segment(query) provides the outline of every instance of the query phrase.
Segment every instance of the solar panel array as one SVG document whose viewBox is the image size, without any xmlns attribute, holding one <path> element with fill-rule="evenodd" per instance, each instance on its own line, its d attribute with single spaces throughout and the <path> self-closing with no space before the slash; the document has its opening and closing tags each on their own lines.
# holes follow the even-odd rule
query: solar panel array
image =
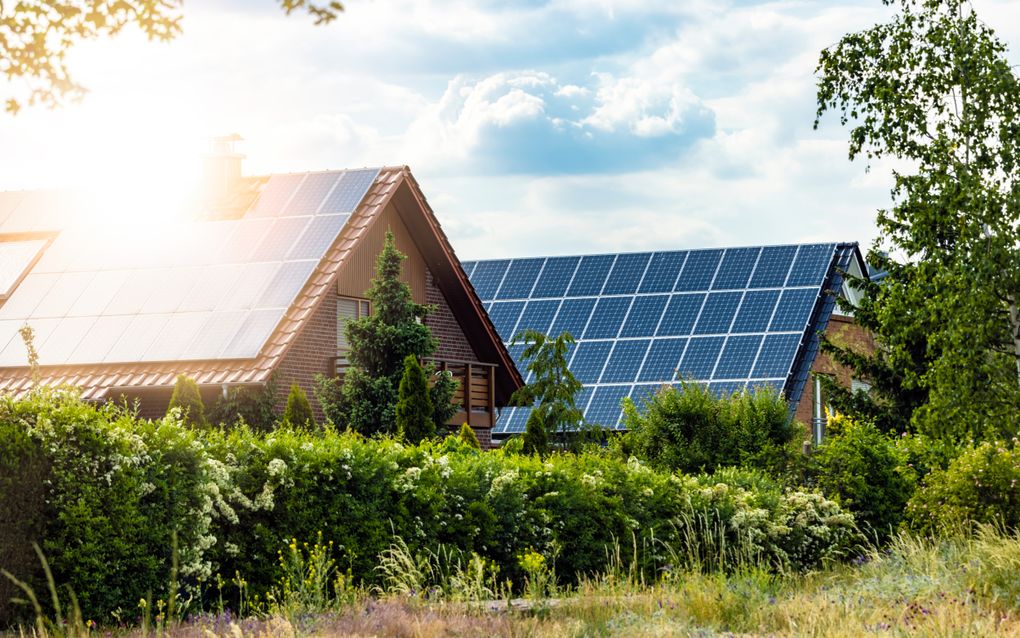
<svg viewBox="0 0 1020 638">
<path fill-rule="evenodd" d="M 676 384 L 681 377 L 708 384 L 713 391 L 724 393 L 762 386 L 784 391 L 792 398 L 795 363 L 804 361 L 803 347 L 827 321 L 832 309 L 822 284 L 839 286 L 833 266 L 848 261 L 852 245 L 815 244 L 723 249 L 616 254 L 468 262 L 463 265 L 494 324 L 522 373 L 526 371 L 522 344 L 512 345 L 513 337 L 528 328 L 553 336 L 567 331 L 578 341 L 568 354 L 571 372 L 585 385 L 577 400 L 588 421 L 612 428 L 620 428 L 622 398 L 643 399 L 665 384 Z M 529 409 L 512 407 L 501 415 L 493 434 L 523 432 Z"/>
<path fill-rule="evenodd" d="M 42 365 L 252 358 L 256 356 L 376 178 L 378 169 L 271 176 L 251 208 L 238 220 L 188 222 L 164 228 L 95 231 L 90 228 L 62 231 L 0 309 L 0 366 L 25 366 L 27 357 L 17 329 L 27 321 L 35 330 L 35 345 Z M 0 276 L 5 248 L 0 243 Z"/>
</svg>

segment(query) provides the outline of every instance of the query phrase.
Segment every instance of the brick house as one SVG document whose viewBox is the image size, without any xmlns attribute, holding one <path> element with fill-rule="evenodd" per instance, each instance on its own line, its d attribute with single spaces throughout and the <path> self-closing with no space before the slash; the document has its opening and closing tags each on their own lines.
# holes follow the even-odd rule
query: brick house
<svg viewBox="0 0 1020 638">
<path fill-rule="evenodd" d="M 292 382 L 307 390 L 317 415 L 323 416 L 312 392 L 314 376 L 341 372 L 344 362 L 343 321 L 372 310 L 365 296 L 387 228 L 394 233 L 398 248 L 407 255 L 403 274 L 416 302 L 436 307 L 425 321 L 439 341 L 436 363 L 462 382 L 457 400 L 463 408 L 450 424 L 470 423 L 485 444 L 498 413 L 523 380 L 483 308 L 419 186 L 407 167 L 240 177 L 240 156 L 225 152 L 211 158 L 206 203 L 192 219 L 164 226 L 105 229 L 75 222 L 80 199 L 55 192 L 0 192 L 0 392 L 22 393 L 34 383 L 18 328 L 28 323 L 34 330 L 41 384 L 76 386 L 89 401 L 123 397 L 139 401 L 144 416 L 163 414 L 177 373 L 195 378 L 208 405 L 233 387 L 263 387 L 275 375 L 280 407 Z"/>
</svg>

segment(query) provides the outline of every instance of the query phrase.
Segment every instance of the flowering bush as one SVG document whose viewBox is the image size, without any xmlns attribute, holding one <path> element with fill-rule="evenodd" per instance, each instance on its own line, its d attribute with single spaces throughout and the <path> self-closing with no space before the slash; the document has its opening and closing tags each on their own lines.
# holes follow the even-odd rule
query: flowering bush
<svg viewBox="0 0 1020 638">
<path fill-rule="evenodd" d="M 224 600 L 240 600 L 244 587 L 244 600 L 285 598 L 280 582 L 297 583 L 294 567 L 279 557 L 299 542 L 315 542 L 317 578 L 332 569 L 359 584 L 380 584 L 379 559 L 398 539 L 410 556 L 425 556 L 440 550 L 463 556 L 473 555 L 520 588 L 528 576 L 519 556 L 537 552 L 565 584 L 606 569 L 612 547 L 633 544 L 636 567 L 650 581 L 673 567 L 731 569 L 747 558 L 781 568 L 808 568 L 843 553 L 854 540 L 852 518 L 820 495 L 784 491 L 761 474 L 731 470 L 696 477 L 672 475 L 610 454 L 557 454 L 543 460 L 506 450 L 484 453 L 455 437 L 415 446 L 326 429 L 314 432 L 286 428 L 263 434 L 246 429 L 197 431 L 187 428 L 177 411 L 157 421 L 143 421 L 121 408 L 93 406 L 57 392 L 22 401 L 0 400 L 0 467 L 41 467 L 42 481 L 32 472 L 3 473 L 0 480 L 42 483 L 35 507 L 23 507 L 18 529 L 35 530 L 54 568 L 57 583 L 70 585 L 92 619 L 136 610 L 139 599 L 165 596 L 170 574 L 172 539 L 176 535 L 182 585 L 196 600 L 212 591 L 201 583 L 218 582 Z M 11 483 L 11 492 L 30 493 Z"/>
<path fill-rule="evenodd" d="M 945 470 L 937 469 L 931 472 L 907 506 L 907 517 L 912 528 L 926 532 L 938 532 L 945 528 L 978 523 L 1000 524 L 1012 529 L 1020 528 L 1020 454 L 1015 439 L 1008 444 L 1003 442 L 985 442 L 964 451 Z"/>
</svg>

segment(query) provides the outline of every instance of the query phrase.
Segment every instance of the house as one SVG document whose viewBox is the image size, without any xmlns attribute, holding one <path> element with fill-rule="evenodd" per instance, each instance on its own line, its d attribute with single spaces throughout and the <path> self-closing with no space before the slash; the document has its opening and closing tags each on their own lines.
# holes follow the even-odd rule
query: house
<svg viewBox="0 0 1020 638">
<path fill-rule="evenodd" d="M 192 219 L 164 225 L 97 228 L 81 221 L 79 197 L 50 191 L 0 193 L 0 392 L 24 393 L 34 382 L 19 329 L 27 323 L 34 329 L 41 384 L 78 386 L 86 399 L 137 398 L 144 416 L 159 416 L 166 409 L 176 375 L 185 374 L 197 380 L 207 405 L 234 387 L 264 387 L 275 375 L 281 407 L 291 382 L 311 393 L 315 374 L 342 374 L 345 359 L 344 320 L 373 311 L 365 297 L 387 229 L 393 230 L 398 248 L 407 255 L 403 274 L 417 302 L 436 306 L 425 321 L 440 342 L 435 362 L 462 382 L 457 401 L 463 408 L 450 424 L 469 423 L 485 443 L 496 415 L 523 382 L 418 185 L 407 167 L 283 174 L 255 178 L 241 177 L 240 156 L 226 151 L 209 158 L 213 205 L 199 207 Z M 314 411 L 321 417 L 321 408 L 312 397 Z"/>
<path fill-rule="evenodd" d="M 821 333 L 833 326 L 851 339 L 867 338 L 838 303 L 840 297 L 853 302 L 857 292 L 844 283 L 844 271 L 858 276 L 868 271 L 856 243 L 835 243 L 493 260 L 467 262 L 463 265 L 495 326 L 521 370 L 526 371 L 521 344 L 512 345 L 513 337 L 526 328 L 555 336 L 566 330 L 578 341 L 570 353 L 569 368 L 585 387 L 577 399 L 587 421 L 612 429 L 622 428 L 620 401 L 627 396 L 639 402 L 665 384 L 678 384 L 679 377 L 695 381 L 721 393 L 766 386 L 782 393 L 791 404 L 791 416 L 813 424 L 815 440 L 821 440 L 822 398 L 813 373 L 848 375 L 818 353 Z M 511 408 L 502 414 L 492 434 L 498 440 L 525 429 L 527 408 Z"/>
</svg>

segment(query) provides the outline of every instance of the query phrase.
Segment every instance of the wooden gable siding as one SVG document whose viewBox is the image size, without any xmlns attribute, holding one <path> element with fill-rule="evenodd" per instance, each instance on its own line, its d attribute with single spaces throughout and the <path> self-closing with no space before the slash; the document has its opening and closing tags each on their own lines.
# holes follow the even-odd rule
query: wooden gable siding
<svg viewBox="0 0 1020 638">
<path fill-rule="evenodd" d="M 337 292 L 343 296 L 364 298 L 374 276 L 377 258 L 383 247 L 385 234 L 388 229 L 394 233 L 397 248 L 408 257 L 404 262 L 402 278 L 410 285 L 415 302 L 422 304 L 427 303 L 427 266 L 410 232 L 392 205 L 389 204 L 360 239 L 349 260 L 345 262 L 338 275 Z"/>
</svg>

